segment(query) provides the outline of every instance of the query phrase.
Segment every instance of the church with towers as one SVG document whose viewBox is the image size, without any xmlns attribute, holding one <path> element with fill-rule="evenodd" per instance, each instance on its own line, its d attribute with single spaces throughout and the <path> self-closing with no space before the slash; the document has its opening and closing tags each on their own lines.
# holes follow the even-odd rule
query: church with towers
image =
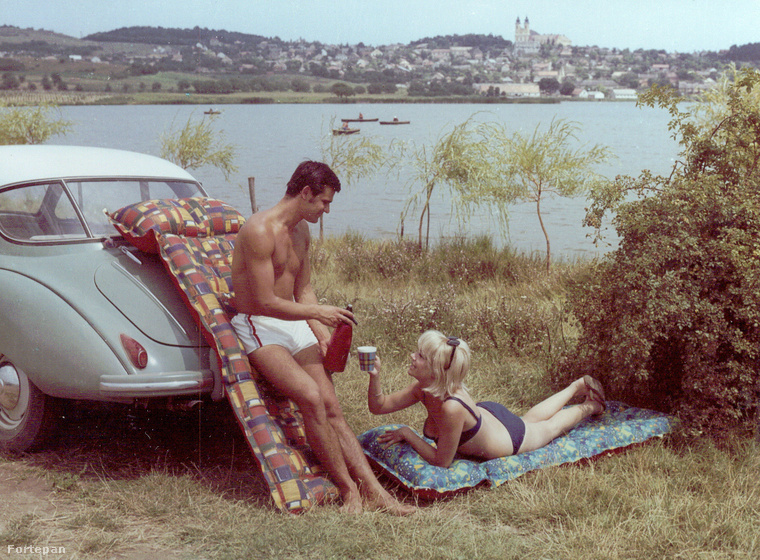
<svg viewBox="0 0 760 560">
<path fill-rule="evenodd" d="M 523 24 L 518 16 L 515 25 L 515 37 L 513 50 L 515 54 L 528 56 L 538 54 L 542 44 L 546 44 L 562 46 L 572 46 L 572 41 L 564 35 L 554 34 L 543 35 L 531 30 L 528 17 L 526 16 Z"/>
</svg>

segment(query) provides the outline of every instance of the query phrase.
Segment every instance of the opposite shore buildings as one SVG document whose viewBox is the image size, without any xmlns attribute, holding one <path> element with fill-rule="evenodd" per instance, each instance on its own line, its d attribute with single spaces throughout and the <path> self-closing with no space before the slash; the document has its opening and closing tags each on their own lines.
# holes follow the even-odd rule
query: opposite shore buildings
<svg viewBox="0 0 760 560">
<path fill-rule="evenodd" d="M 531 29 L 528 17 L 518 18 L 514 24 L 514 41 L 495 36 L 450 36 L 425 39 L 405 45 L 330 45 L 302 40 L 292 41 L 196 28 L 192 30 L 169 30 L 150 28 L 126 28 L 88 37 L 65 55 L 68 63 L 122 66 L 147 76 L 164 71 L 192 72 L 199 81 L 226 80 L 234 85 L 234 80 L 252 76 L 287 77 L 295 84 L 299 76 L 343 80 L 357 88 L 382 84 L 409 90 L 410 95 L 458 95 L 474 93 L 485 96 L 517 97 L 562 96 L 592 99 L 636 99 L 636 91 L 655 83 L 670 84 L 688 96 L 713 86 L 725 64 L 716 53 L 670 53 L 660 50 L 623 50 L 586 46 L 574 46 L 571 39 L 561 34 L 541 34 Z M 25 32 L 15 27 L 0 26 L 0 61 L 22 57 L 60 59 L 63 53 L 45 53 L 29 51 L 34 41 L 17 40 L 16 44 L 4 39 Z"/>
</svg>

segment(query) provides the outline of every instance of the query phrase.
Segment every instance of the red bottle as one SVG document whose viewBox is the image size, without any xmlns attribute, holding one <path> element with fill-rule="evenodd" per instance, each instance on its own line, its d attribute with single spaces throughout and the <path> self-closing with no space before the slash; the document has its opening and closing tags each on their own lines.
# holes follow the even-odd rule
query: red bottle
<svg viewBox="0 0 760 560">
<path fill-rule="evenodd" d="M 331 337 L 323 362 L 324 368 L 331 372 L 343 372 L 345 368 L 352 341 L 352 337 L 353 327 L 350 323 L 342 322 L 334 331 Z M 352 312 L 352 306 L 348 304 L 347 309 Z"/>
</svg>

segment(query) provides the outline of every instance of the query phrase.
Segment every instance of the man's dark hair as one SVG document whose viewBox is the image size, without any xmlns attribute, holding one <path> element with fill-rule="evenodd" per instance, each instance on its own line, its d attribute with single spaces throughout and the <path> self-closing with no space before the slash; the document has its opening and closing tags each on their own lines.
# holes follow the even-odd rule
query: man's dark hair
<svg viewBox="0 0 760 560">
<path fill-rule="evenodd" d="M 335 192 L 339 192 L 341 188 L 340 180 L 327 164 L 321 162 L 311 161 L 305 161 L 298 165 L 291 178 L 287 184 L 286 195 L 292 197 L 297 196 L 305 186 L 310 186 L 313 195 L 319 195 L 328 187 L 332 188 Z"/>
</svg>

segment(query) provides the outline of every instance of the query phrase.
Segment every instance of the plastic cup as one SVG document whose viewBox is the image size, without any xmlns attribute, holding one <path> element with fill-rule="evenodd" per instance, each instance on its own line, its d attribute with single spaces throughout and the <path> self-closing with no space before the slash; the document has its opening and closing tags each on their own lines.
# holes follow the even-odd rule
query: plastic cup
<svg viewBox="0 0 760 560">
<path fill-rule="evenodd" d="M 361 371 L 370 372 L 373 368 L 376 356 L 377 349 L 373 346 L 361 346 L 357 348 L 359 363 Z"/>
</svg>

